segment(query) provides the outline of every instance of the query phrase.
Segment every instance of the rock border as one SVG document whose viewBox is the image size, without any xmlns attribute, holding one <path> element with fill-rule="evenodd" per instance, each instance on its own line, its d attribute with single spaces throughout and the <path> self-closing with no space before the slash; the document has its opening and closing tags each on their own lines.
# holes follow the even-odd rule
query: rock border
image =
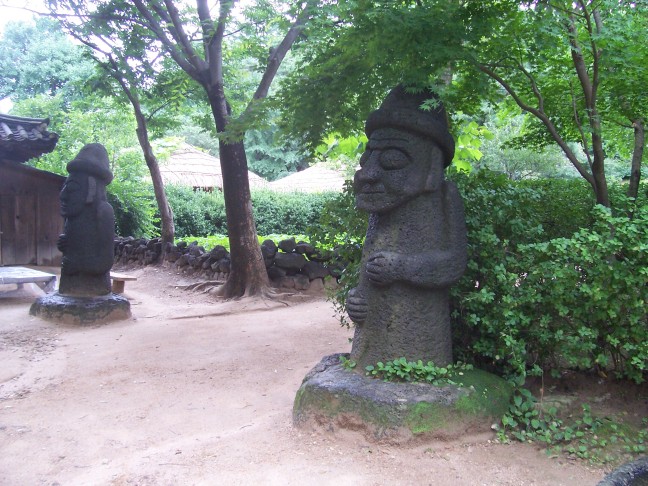
<svg viewBox="0 0 648 486">
<path fill-rule="evenodd" d="M 190 243 L 181 240 L 175 245 L 168 244 L 163 258 L 161 238 L 150 239 L 129 237 L 118 237 L 114 239 L 115 249 L 114 264 L 128 266 L 136 265 L 143 266 L 161 263 L 185 275 L 199 277 L 208 280 L 226 281 L 230 270 L 230 256 L 225 247 L 218 245 L 208 252 L 195 241 Z M 260 246 L 268 276 L 273 287 L 300 290 L 322 290 L 325 286 L 325 280 L 338 279 L 344 266 L 334 254 L 319 251 L 308 243 L 291 238 L 280 241 L 278 245 L 271 240 L 265 240 Z"/>
</svg>

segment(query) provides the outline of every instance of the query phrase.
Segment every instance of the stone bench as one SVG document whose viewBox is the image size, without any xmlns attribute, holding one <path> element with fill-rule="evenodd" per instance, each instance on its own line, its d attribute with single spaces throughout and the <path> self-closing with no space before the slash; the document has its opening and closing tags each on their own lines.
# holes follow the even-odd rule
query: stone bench
<svg viewBox="0 0 648 486">
<path fill-rule="evenodd" d="M 112 281 L 112 292 L 118 294 L 122 294 L 125 289 L 125 281 L 136 281 L 137 277 L 129 275 L 119 273 L 111 272 L 110 277 Z"/>
<path fill-rule="evenodd" d="M 33 283 L 47 293 L 52 292 L 55 288 L 57 277 L 56 275 L 24 267 L 16 266 L 12 267 L 0 267 L 0 284 L 16 284 L 20 289 L 24 283 Z"/>
</svg>

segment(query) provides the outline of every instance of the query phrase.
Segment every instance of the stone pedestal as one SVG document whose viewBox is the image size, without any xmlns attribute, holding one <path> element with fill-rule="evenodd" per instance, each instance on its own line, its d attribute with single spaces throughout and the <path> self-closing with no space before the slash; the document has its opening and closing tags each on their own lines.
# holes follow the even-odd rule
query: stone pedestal
<svg viewBox="0 0 648 486">
<path fill-rule="evenodd" d="M 30 314 L 48 320 L 66 324 L 85 325 L 92 325 L 131 318 L 130 303 L 124 296 L 111 293 L 103 296 L 81 297 L 62 295 L 58 293 L 50 293 L 36 300 L 30 309 Z"/>
<path fill-rule="evenodd" d="M 648 486 L 648 456 L 645 456 L 630 463 L 625 464 L 616 469 L 606 476 L 597 486 Z"/>
<path fill-rule="evenodd" d="M 293 423 L 299 427 L 316 427 L 335 432 L 338 428 L 362 432 L 368 440 L 385 440 L 402 444 L 418 438 L 440 438 L 446 440 L 462 437 L 466 434 L 489 431 L 492 424 L 500 419 L 508 408 L 513 388 L 504 380 L 492 374 L 479 370 L 466 371 L 461 378 L 462 386 L 452 385 L 436 386 L 425 383 L 396 383 L 386 382 L 344 369 L 339 360 L 340 354 L 326 357 L 307 374 L 296 396 L 293 412 Z"/>
</svg>

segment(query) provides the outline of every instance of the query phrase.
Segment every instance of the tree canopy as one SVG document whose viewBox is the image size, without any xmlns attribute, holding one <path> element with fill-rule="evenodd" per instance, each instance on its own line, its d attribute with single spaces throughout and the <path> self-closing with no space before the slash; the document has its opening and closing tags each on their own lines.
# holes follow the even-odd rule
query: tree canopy
<svg viewBox="0 0 648 486">
<path fill-rule="evenodd" d="M 48 18 L 38 18 L 33 22 L 8 22 L 0 40 L 0 64 L 2 68 L 2 76 L 0 76 L 0 98 L 11 97 L 14 102 L 40 94 L 55 95 L 61 92 L 66 100 L 79 96 L 84 82 L 92 76 L 94 69 L 93 63 L 84 56 L 82 47 L 74 44 L 62 30 L 58 22 Z"/>
<path fill-rule="evenodd" d="M 646 26 L 646 4 L 622 0 L 569 1 L 563 0 L 513 1 L 435 0 L 419 2 L 413 0 L 401 2 L 373 1 L 341 1 L 338 5 L 338 15 L 320 28 L 324 31 L 303 51 L 300 65 L 285 85 L 283 93 L 286 129 L 303 136 L 313 146 L 326 132 L 359 130 L 366 115 L 391 86 L 402 83 L 415 87 L 429 86 L 439 93 L 451 112 L 478 113 L 484 101 L 502 105 L 503 97 L 523 111 L 530 120 L 518 141 L 521 145 L 537 148 L 556 143 L 584 179 L 589 182 L 600 203 L 609 205 L 604 161 L 612 153 L 623 154 L 633 166 L 634 182 L 638 182 L 646 107 L 645 81 L 648 49 L 633 40 Z M 582 147 L 583 159 L 569 143 L 574 142 Z"/>
</svg>

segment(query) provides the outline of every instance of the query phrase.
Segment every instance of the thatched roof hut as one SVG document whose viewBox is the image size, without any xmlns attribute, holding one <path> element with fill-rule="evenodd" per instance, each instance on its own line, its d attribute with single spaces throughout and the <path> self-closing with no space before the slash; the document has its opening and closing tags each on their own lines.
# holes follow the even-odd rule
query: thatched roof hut
<svg viewBox="0 0 648 486">
<path fill-rule="evenodd" d="M 175 185 L 191 187 L 195 190 L 213 191 L 215 189 L 222 190 L 223 184 L 220 160 L 206 152 L 187 144 L 182 144 L 167 160 L 160 163 L 160 171 L 165 185 Z M 253 173 L 248 171 L 249 182 L 252 189 L 263 188 L 269 184 L 266 180 Z"/>
<path fill-rule="evenodd" d="M 312 166 L 302 171 L 297 172 L 278 180 L 269 183 L 268 186 L 271 190 L 279 192 L 306 192 L 311 193 L 335 191 L 333 192 L 340 192 L 343 190 L 345 179 L 344 173 L 328 168 L 324 164 L 320 163 Z"/>
</svg>

